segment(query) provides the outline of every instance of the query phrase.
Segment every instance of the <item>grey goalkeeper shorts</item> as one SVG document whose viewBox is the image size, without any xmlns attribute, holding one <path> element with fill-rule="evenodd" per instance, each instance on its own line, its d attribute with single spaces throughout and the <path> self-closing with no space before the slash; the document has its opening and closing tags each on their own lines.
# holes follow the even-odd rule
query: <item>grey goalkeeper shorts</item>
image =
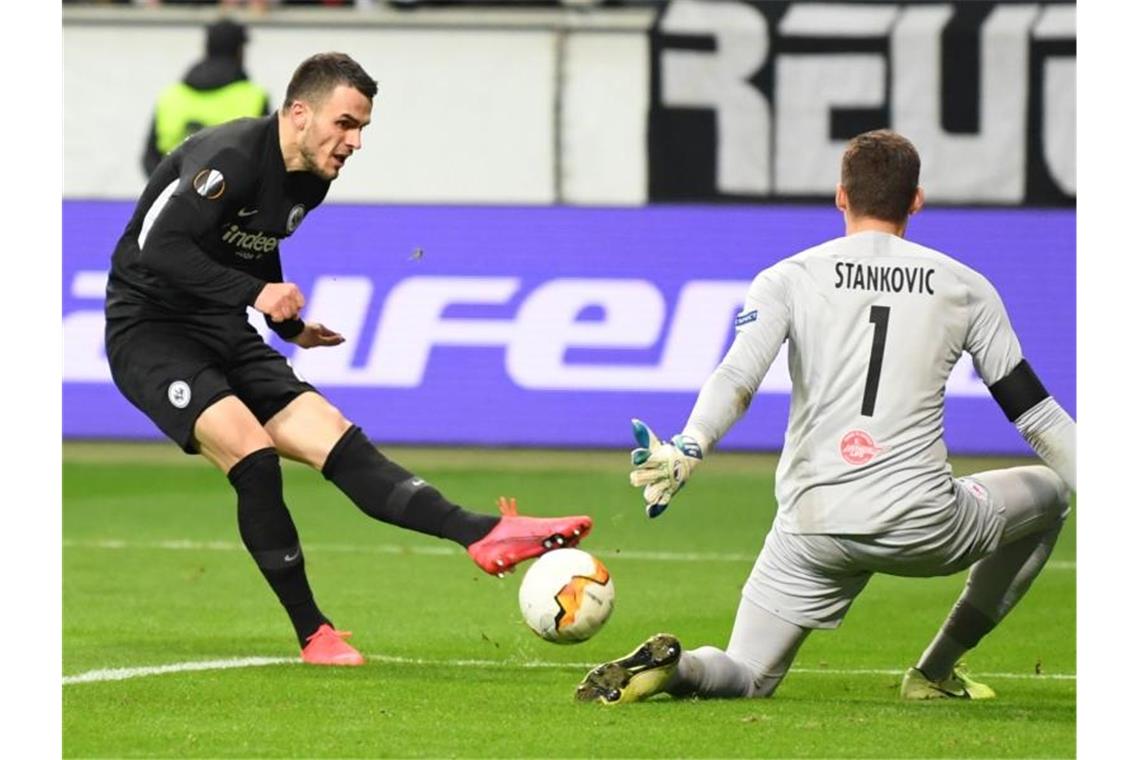
<svg viewBox="0 0 1140 760">
<path fill-rule="evenodd" d="M 954 480 L 955 505 L 945 510 L 942 520 L 932 525 L 908 527 L 877 535 L 794 534 L 781 530 L 776 522 L 769 532 L 742 593 L 743 597 L 787 621 L 805 628 L 822 629 L 838 627 L 853 601 L 874 573 L 921 577 L 949 575 L 962 571 L 996 549 L 1001 542 L 1006 520 L 1004 499 L 977 479 L 969 477 Z"/>
</svg>

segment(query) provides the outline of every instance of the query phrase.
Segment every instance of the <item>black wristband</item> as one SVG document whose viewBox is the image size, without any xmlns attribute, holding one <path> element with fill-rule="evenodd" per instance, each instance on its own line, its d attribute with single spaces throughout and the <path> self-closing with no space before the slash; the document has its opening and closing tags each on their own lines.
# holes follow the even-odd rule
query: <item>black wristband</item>
<svg viewBox="0 0 1140 760">
<path fill-rule="evenodd" d="M 266 315 L 266 321 L 270 328 L 275 332 L 284 340 L 290 340 L 300 334 L 303 330 L 305 325 L 304 321 L 298 318 L 290 319 L 279 322 L 275 322 Z"/>
</svg>

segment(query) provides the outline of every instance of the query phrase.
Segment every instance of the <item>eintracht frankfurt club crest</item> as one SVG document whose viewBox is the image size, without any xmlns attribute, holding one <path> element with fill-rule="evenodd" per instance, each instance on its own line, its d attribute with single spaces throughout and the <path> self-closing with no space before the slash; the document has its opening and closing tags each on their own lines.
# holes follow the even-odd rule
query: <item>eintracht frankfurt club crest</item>
<svg viewBox="0 0 1140 760">
<path fill-rule="evenodd" d="M 178 380 L 171 383 L 168 389 L 168 399 L 173 406 L 180 409 L 184 409 L 189 405 L 191 398 L 191 391 L 189 385 L 184 381 Z"/>
<path fill-rule="evenodd" d="M 298 227 L 305 215 L 305 207 L 299 203 L 291 209 L 288 215 L 286 223 L 286 233 L 291 234 Z"/>
</svg>

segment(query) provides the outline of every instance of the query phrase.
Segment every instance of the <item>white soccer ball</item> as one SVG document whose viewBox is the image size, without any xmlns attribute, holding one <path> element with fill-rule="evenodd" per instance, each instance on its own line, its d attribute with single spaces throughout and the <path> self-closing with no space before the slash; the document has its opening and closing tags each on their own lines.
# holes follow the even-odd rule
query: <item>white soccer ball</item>
<svg viewBox="0 0 1140 760">
<path fill-rule="evenodd" d="M 552 550 L 538 558 L 526 572 L 519 589 L 519 602 L 524 620 L 533 631 L 546 640 L 560 644 L 571 644 L 585 641 L 597 633 L 612 613 L 614 599 L 614 583 L 606 567 L 588 552 L 572 548 Z"/>
</svg>

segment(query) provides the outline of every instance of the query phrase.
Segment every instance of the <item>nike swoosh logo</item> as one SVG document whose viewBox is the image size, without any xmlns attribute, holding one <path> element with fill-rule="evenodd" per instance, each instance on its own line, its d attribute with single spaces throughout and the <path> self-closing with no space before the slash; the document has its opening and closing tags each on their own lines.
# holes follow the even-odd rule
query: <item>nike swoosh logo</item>
<svg viewBox="0 0 1140 760">
<path fill-rule="evenodd" d="M 246 217 L 254 215 L 258 213 L 260 209 L 254 209 L 250 210 L 245 208 L 241 208 L 236 214 L 240 217 Z"/>
<path fill-rule="evenodd" d="M 297 559 L 300 554 L 300 550 L 291 555 L 286 554 L 283 561 L 287 562 L 291 562 Z"/>
<path fill-rule="evenodd" d="M 413 478 L 410 484 L 414 487 L 418 487 L 424 485 L 425 481 L 419 478 Z"/>
</svg>

